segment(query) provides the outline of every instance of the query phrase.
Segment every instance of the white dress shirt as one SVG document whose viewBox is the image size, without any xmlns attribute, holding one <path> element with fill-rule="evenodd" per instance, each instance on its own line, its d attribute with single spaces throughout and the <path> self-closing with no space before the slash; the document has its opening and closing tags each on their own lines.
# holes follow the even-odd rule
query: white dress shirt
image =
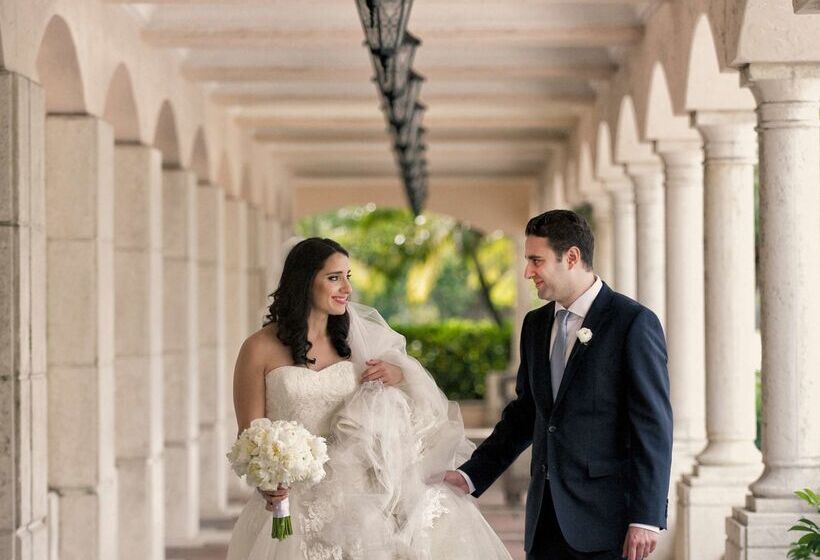
<svg viewBox="0 0 820 560">
<path fill-rule="evenodd" d="M 593 285 L 588 289 L 571 304 L 568 309 L 556 301 L 554 312 L 566 309 L 570 312 L 567 321 L 567 339 L 565 361 L 567 361 L 577 340 L 576 334 L 582 327 L 585 318 L 594 301 L 601 291 L 603 284 L 600 278 L 596 276 Z M 550 337 L 550 355 L 555 341 L 558 326 L 557 321 L 553 321 Z M 660 533 L 659 527 L 636 523 L 630 523 L 630 527 L 638 527 Z M 469 476 L 462 471 L 458 470 L 465 480 L 471 494 L 475 491 L 475 487 Z"/>
</svg>

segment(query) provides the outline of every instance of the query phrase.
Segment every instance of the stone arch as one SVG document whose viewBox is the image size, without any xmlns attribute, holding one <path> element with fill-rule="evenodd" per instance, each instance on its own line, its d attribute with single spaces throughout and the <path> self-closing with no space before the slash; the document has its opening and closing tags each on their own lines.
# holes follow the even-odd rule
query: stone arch
<svg viewBox="0 0 820 560">
<path fill-rule="evenodd" d="M 620 102 L 613 148 L 613 155 L 616 162 L 656 161 L 656 157 L 653 153 L 650 145 L 641 141 L 638 129 L 634 104 L 630 95 L 624 95 Z"/>
<path fill-rule="evenodd" d="M 175 113 L 170 102 L 167 99 L 162 105 L 157 120 L 153 145 L 161 152 L 162 156 L 163 167 L 168 168 L 176 168 L 181 166 L 179 139 Z"/>
<path fill-rule="evenodd" d="M 199 183 L 206 183 L 210 181 L 210 161 L 208 147 L 206 142 L 204 130 L 200 127 L 196 132 L 192 149 L 191 162 L 191 169 L 196 175 Z"/>
<path fill-rule="evenodd" d="M 104 112 L 104 117 L 113 127 L 116 142 L 131 143 L 138 143 L 141 139 L 138 110 L 135 98 L 132 79 L 125 63 L 118 65 L 110 81 L 106 97 Z"/>
<path fill-rule="evenodd" d="M 578 189 L 580 193 L 587 194 L 595 190 L 597 180 L 594 171 L 592 152 L 589 142 L 583 140 L 580 145 L 577 159 L 578 167 L 577 171 L 578 185 Z"/>
<path fill-rule="evenodd" d="M 644 135 L 648 139 L 652 140 L 665 139 L 674 139 L 679 140 L 688 139 L 697 140 L 699 135 L 691 128 L 688 116 L 680 116 L 674 114 L 673 104 L 667 78 L 667 74 L 661 62 L 655 62 L 652 66 L 649 88 L 647 99 Z"/>
<path fill-rule="evenodd" d="M 62 17 L 55 15 L 51 19 L 45 29 L 40 45 L 36 60 L 38 79 L 45 90 L 46 112 L 54 114 L 83 114 L 87 112 L 81 71 L 75 43 L 68 25 Z"/>
<path fill-rule="evenodd" d="M 738 75 L 735 71 L 721 72 L 716 44 L 709 19 L 705 13 L 698 17 L 693 29 L 688 58 L 684 69 L 686 86 L 684 103 L 686 111 L 703 110 L 752 110 L 756 107 L 751 91 L 740 87 Z"/>
<path fill-rule="evenodd" d="M 612 141 L 609 124 L 604 120 L 599 122 L 597 129 L 596 144 L 594 163 L 595 176 L 601 179 L 605 179 L 622 173 L 613 161 Z"/>
</svg>

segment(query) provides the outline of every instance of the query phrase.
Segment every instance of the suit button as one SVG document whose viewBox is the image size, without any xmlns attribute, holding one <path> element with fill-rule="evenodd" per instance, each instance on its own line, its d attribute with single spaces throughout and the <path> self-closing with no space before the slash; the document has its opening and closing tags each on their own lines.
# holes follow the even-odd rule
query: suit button
<svg viewBox="0 0 820 560">
<path fill-rule="evenodd" d="M 557 431 L 557 427 L 552 425 L 551 424 L 548 428 L 549 433 L 554 433 Z"/>
<path fill-rule="evenodd" d="M 547 472 L 547 468 L 545 464 L 544 466 L 542 463 L 541 468 L 542 472 L 546 473 Z"/>
</svg>

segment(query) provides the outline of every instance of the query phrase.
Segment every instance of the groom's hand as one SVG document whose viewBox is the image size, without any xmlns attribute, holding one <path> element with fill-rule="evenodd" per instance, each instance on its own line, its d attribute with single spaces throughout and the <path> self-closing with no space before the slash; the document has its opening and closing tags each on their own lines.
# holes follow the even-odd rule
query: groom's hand
<svg viewBox="0 0 820 560">
<path fill-rule="evenodd" d="M 643 528 L 631 526 L 628 531 L 624 542 L 622 554 L 624 559 L 633 560 L 642 560 L 651 554 L 655 549 L 659 535 L 658 533 Z"/>
<path fill-rule="evenodd" d="M 467 494 L 469 493 L 469 487 L 465 479 L 459 472 L 455 471 L 446 471 L 444 477 L 444 482 L 460 490 L 462 493 Z"/>
</svg>

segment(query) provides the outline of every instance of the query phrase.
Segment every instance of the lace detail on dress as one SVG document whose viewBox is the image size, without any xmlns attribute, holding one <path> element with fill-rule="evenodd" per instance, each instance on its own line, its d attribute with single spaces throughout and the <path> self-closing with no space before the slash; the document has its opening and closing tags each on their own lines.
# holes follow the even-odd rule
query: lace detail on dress
<svg viewBox="0 0 820 560">
<path fill-rule="evenodd" d="M 337 545 L 326 545 L 322 543 L 311 543 L 310 545 L 303 541 L 300 546 L 302 554 L 305 560 L 344 560 L 341 548 Z"/>
<path fill-rule="evenodd" d="M 266 410 L 268 418 L 272 420 L 294 420 L 300 423 L 313 434 L 327 436 L 331 431 L 331 420 L 346 398 L 356 390 L 357 382 L 353 364 L 348 361 L 341 361 L 317 372 L 300 366 L 283 366 L 270 371 L 266 376 Z"/>
<path fill-rule="evenodd" d="M 427 505 L 424 512 L 424 527 L 431 529 L 434 527 L 436 520 L 444 515 L 449 513 L 449 509 L 444 506 L 442 502 L 444 495 L 443 491 L 440 488 L 432 487 L 427 490 Z"/>
</svg>

